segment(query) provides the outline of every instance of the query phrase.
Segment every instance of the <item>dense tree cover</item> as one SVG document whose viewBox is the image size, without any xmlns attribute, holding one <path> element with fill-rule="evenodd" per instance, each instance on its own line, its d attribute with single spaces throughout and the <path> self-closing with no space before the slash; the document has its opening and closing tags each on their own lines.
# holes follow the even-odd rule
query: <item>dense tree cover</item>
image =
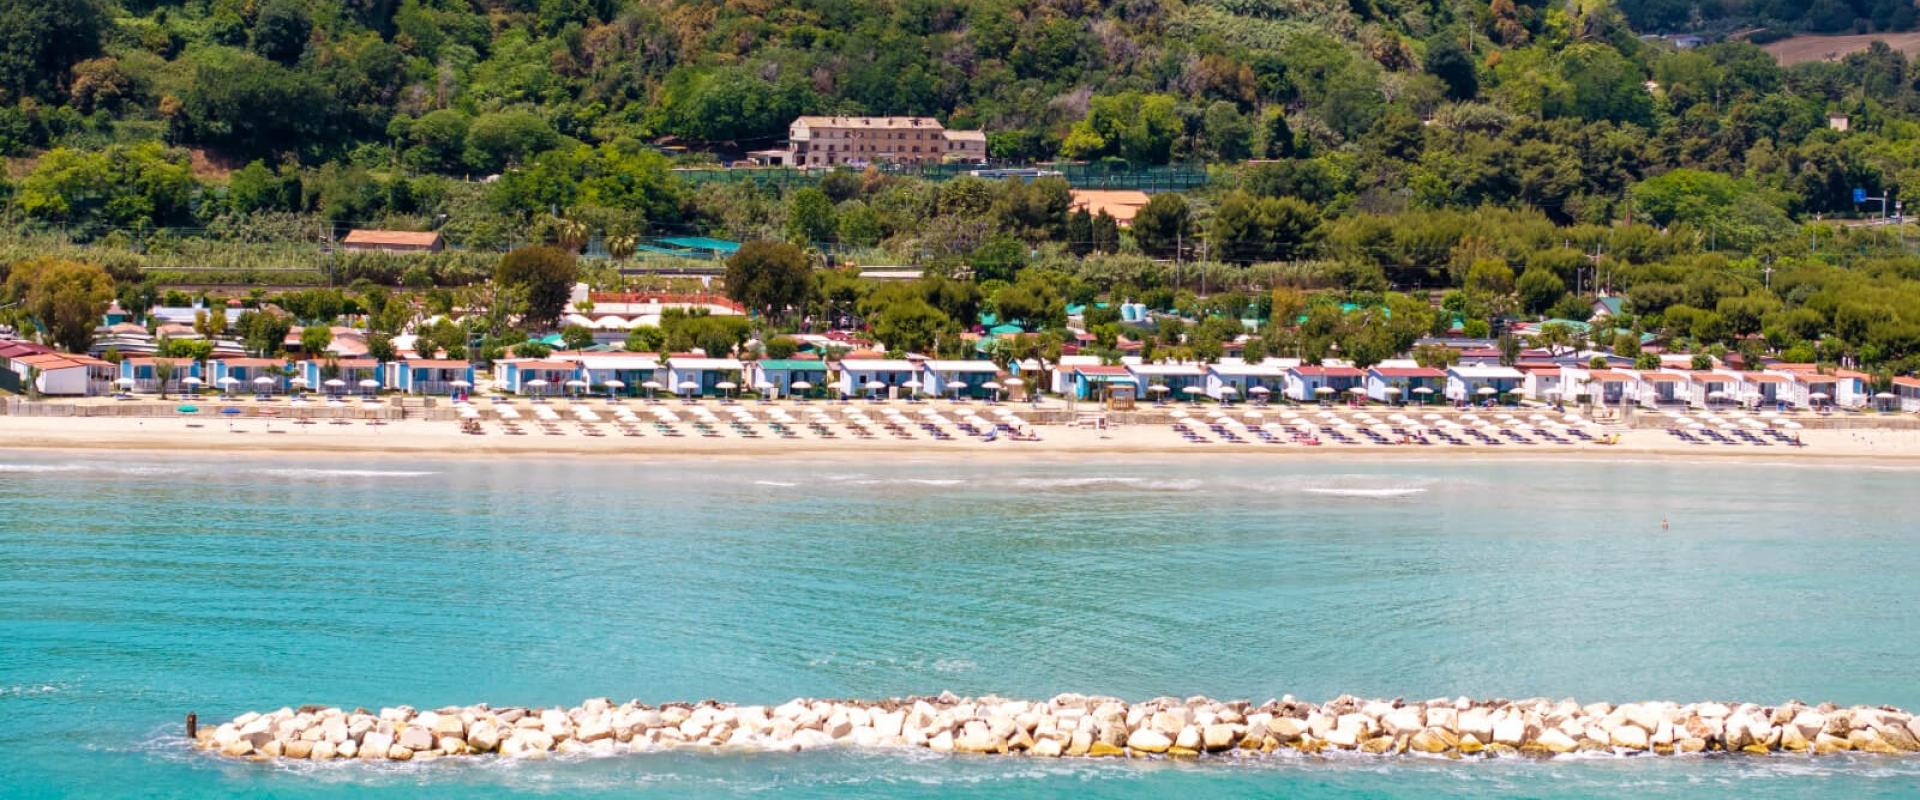
<svg viewBox="0 0 1920 800">
<path fill-rule="evenodd" d="M 97 265 L 50 258 L 37 258 L 13 264 L 0 287 L 0 299 L 10 306 L 16 304 L 45 340 L 71 352 L 84 352 L 93 340 L 95 327 L 114 296 L 112 279 Z"/>
</svg>

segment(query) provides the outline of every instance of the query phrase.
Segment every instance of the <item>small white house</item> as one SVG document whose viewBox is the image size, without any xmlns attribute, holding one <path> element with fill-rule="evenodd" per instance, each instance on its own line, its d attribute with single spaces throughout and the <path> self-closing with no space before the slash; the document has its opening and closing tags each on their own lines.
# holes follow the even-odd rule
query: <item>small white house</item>
<svg viewBox="0 0 1920 800">
<path fill-rule="evenodd" d="M 1166 397 L 1182 399 L 1192 396 L 1194 392 L 1188 392 L 1189 387 L 1205 391 L 1206 372 L 1200 365 L 1184 363 L 1158 363 L 1154 364 L 1131 364 L 1126 367 L 1136 383 L 1136 397 L 1155 399 Z"/>
<path fill-rule="evenodd" d="M 839 362 L 837 387 L 842 396 L 853 397 L 866 396 L 877 391 L 883 393 L 904 387 L 911 381 L 916 381 L 920 370 L 917 363 L 904 359 L 858 359 L 848 358 Z"/>
<path fill-rule="evenodd" d="M 1447 373 L 1446 397 L 1453 402 L 1473 402 L 1504 397 L 1518 392 L 1525 377 L 1520 371 L 1512 367 L 1493 365 L 1471 365 L 1461 364 L 1448 368 Z"/>
<path fill-rule="evenodd" d="M 1299 363 L 1278 359 L 1267 359 L 1252 364 L 1240 359 L 1224 359 L 1219 363 L 1208 367 L 1205 386 L 1206 394 L 1216 400 L 1260 399 L 1284 393 L 1286 369 Z"/>
<path fill-rule="evenodd" d="M 998 382 L 999 368 L 994 362 L 985 360 L 936 360 L 924 362 L 919 377 L 921 393 L 936 396 L 950 396 L 957 394 L 978 398 L 988 397 L 993 391 L 982 387 L 985 383 Z"/>
<path fill-rule="evenodd" d="M 709 396 L 738 390 L 743 379 L 744 364 L 740 361 L 732 358 L 712 358 L 688 356 L 673 356 L 666 360 L 666 388 L 673 393 L 685 396 Z M 731 390 L 719 387 L 723 383 L 735 384 Z"/>
<path fill-rule="evenodd" d="M 1386 403 L 1425 403 L 1444 391 L 1446 380 L 1446 373 L 1440 369 L 1416 366 L 1376 366 L 1369 369 L 1365 379 L 1366 396 L 1372 401 Z"/>
</svg>

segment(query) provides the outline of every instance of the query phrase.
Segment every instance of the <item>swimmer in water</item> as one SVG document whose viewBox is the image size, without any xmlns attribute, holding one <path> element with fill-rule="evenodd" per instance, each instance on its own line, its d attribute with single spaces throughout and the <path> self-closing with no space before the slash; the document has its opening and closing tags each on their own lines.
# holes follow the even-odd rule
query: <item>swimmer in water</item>
<svg viewBox="0 0 1920 800">
<path fill-rule="evenodd" d="M 1669 530 L 1670 528 L 1669 522 L 1667 518 L 1663 517 L 1661 524 L 1662 530 Z"/>
</svg>

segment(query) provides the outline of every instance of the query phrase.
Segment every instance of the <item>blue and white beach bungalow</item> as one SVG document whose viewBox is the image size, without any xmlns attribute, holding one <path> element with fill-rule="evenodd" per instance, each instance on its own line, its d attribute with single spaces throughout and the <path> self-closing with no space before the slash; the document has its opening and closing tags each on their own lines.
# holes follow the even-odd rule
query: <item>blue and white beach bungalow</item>
<svg viewBox="0 0 1920 800">
<path fill-rule="evenodd" d="M 377 391 L 386 387 L 387 373 L 382 363 L 374 359 L 337 359 L 332 363 L 336 368 L 330 376 L 324 359 L 310 359 L 297 363 L 298 377 L 304 380 L 308 389 L 334 394 L 372 390 Z M 370 387 L 363 385 L 363 381 L 374 381 L 375 385 Z M 338 380 L 339 384 L 329 385 L 328 381 Z"/>
<path fill-rule="evenodd" d="M 474 369 L 468 360 L 410 358 L 387 363 L 388 378 L 385 386 L 406 394 L 446 396 L 464 392 L 472 388 L 475 377 Z"/>
<path fill-rule="evenodd" d="M 215 388 L 239 393 L 256 392 L 284 393 L 288 386 L 288 378 L 284 373 L 287 363 L 281 359 L 248 357 L 209 358 L 206 381 Z"/>
<path fill-rule="evenodd" d="M 567 385 L 568 381 L 581 380 L 579 365 L 571 361 L 531 359 L 509 359 L 494 363 L 495 383 L 502 391 L 531 396 L 548 396 L 569 392 Z"/>
<path fill-rule="evenodd" d="M 1240 359 L 1224 359 L 1219 363 L 1208 367 L 1205 386 L 1207 395 L 1217 400 L 1260 399 L 1284 393 L 1286 369 L 1299 363 L 1278 359 L 1268 359 L 1255 363 L 1248 363 Z"/>
<path fill-rule="evenodd" d="M 1349 396 L 1354 389 L 1362 386 L 1366 374 L 1359 369 L 1351 366 L 1325 364 L 1319 365 L 1306 365 L 1302 364 L 1288 369 L 1286 373 L 1285 396 L 1297 402 L 1312 402 Z"/>
<path fill-rule="evenodd" d="M 549 360 L 570 362 L 579 366 L 573 379 L 587 382 L 589 392 L 604 394 L 611 392 L 619 395 L 638 396 L 646 390 L 645 385 L 650 382 L 665 386 L 666 371 L 655 355 L 647 353 L 606 352 L 602 353 L 554 353 Z"/>
<path fill-rule="evenodd" d="M 825 361 L 806 359 L 763 359 L 748 365 L 750 384 L 757 390 L 784 397 L 816 395 L 826 391 L 828 384 L 828 365 Z"/>
<path fill-rule="evenodd" d="M 1458 364 L 1447 369 L 1446 397 L 1451 401 L 1469 403 L 1501 398 L 1518 392 L 1526 376 L 1515 368 L 1496 365 L 1474 365 Z"/>
<path fill-rule="evenodd" d="M 1386 403 L 1408 403 L 1425 404 L 1445 390 L 1446 373 L 1438 369 L 1416 365 L 1398 366 L 1379 365 L 1368 369 L 1365 379 L 1366 396 L 1372 401 Z"/>
<path fill-rule="evenodd" d="M 915 362 L 903 359 L 848 358 L 838 362 L 838 375 L 836 386 L 842 396 L 853 397 L 866 396 L 876 391 L 884 393 L 904 386 L 910 381 L 917 381 L 920 368 Z M 876 383 L 882 385 L 881 389 L 868 388 Z"/>
<path fill-rule="evenodd" d="M 1181 363 L 1167 364 L 1133 364 L 1126 367 L 1136 384 L 1136 396 L 1148 399 L 1159 399 L 1163 397 L 1178 399 L 1188 399 L 1205 392 L 1207 373 L 1201 365 Z M 1189 388 L 1198 390 L 1190 393 Z"/>
<path fill-rule="evenodd" d="M 987 382 L 998 382 L 999 368 L 994 362 L 985 360 L 930 360 L 924 363 L 920 377 L 920 391 L 925 394 L 937 396 L 952 396 L 957 392 L 961 395 L 978 399 L 991 397 L 992 391 L 981 387 Z M 958 388 L 960 384 L 965 384 L 965 388 Z"/>
<path fill-rule="evenodd" d="M 684 396 L 710 396 L 723 393 L 717 384 L 732 383 L 737 391 L 743 380 L 744 364 L 736 359 L 687 356 L 672 356 L 666 361 L 667 388 L 674 393 Z"/>
<path fill-rule="evenodd" d="M 156 358 L 148 356 L 124 358 L 119 364 L 117 378 L 134 380 L 133 389 L 140 392 L 155 392 L 160 388 L 155 367 Z M 200 364 L 190 359 L 176 358 L 168 359 L 173 365 L 171 379 L 166 387 L 168 391 L 177 391 L 183 387 L 183 379 L 189 377 L 205 380 Z"/>
</svg>

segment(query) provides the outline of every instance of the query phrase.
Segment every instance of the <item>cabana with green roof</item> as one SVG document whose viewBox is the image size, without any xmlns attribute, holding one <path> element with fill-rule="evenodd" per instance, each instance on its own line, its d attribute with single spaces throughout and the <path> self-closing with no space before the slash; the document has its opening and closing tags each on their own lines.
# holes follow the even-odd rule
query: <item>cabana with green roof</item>
<svg viewBox="0 0 1920 800">
<path fill-rule="evenodd" d="M 766 359 L 750 364 L 749 382 L 757 392 L 763 390 L 763 385 L 771 385 L 780 396 L 811 395 L 824 391 L 827 384 L 827 365 L 824 361 L 805 359 Z M 805 388 L 795 389 L 795 383 L 805 384 Z"/>
</svg>

